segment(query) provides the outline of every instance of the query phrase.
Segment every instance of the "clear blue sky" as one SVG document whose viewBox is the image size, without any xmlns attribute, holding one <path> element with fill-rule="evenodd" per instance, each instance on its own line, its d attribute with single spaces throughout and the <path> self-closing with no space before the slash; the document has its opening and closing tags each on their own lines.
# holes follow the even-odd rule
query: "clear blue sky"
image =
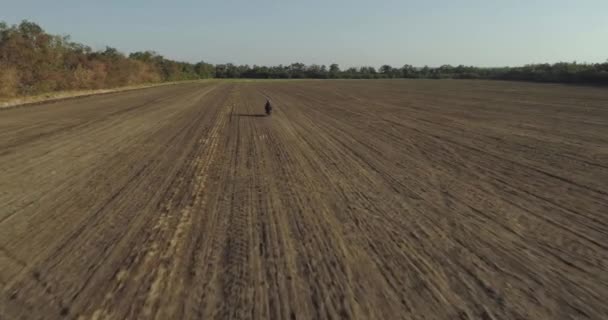
<svg viewBox="0 0 608 320">
<path fill-rule="evenodd" d="M 169 58 L 194 62 L 202 60 L 214 63 L 232 62 L 239 64 L 288 64 L 292 62 L 327 64 L 335 62 L 344 67 L 365 65 L 378 66 L 386 63 L 395 66 L 406 64 L 436 66 L 441 64 L 491 66 L 520 65 L 528 63 L 565 61 L 602 62 L 608 60 L 608 0 L 429 0 L 425 1 L 391 0 L 282 0 L 225 0 L 221 1 L 153 0 L 106 0 L 102 1 L 70 0 L 39 1 L 25 0 L 0 0 L 0 19 L 12 24 L 27 19 L 38 23 L 50 33 L 71 35 L 74 40 L 98 49 L 110 45 L 124 52 L 152 49 Z"/>
</svg>

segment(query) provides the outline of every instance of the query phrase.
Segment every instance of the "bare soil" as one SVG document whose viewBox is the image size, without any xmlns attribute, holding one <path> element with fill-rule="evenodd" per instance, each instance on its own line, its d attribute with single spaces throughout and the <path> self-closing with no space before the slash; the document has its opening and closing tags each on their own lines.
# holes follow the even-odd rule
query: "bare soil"
<svg viewBox="0 0 608 320">
<path fill-rule="evenodd" d="M 0 111 L 0 319 L 347 319 L 608 319 L 608 89 L 504 82 L 425 80 L 421 81 L 338 81 L 195 83 L 138 90 Z M 275 104 L 272 117 L 261 117 L 266 96 Z"/>
</svg>

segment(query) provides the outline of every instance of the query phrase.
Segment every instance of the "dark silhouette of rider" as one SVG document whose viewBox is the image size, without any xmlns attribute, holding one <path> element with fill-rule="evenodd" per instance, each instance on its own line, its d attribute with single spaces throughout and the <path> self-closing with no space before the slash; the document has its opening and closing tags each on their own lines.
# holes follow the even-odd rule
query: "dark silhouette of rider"
<svg viewBox="0 0 608 320">
<path fill-rule="evenodd" d="M 267 99 L 265 106 L 265 112 L 268 114 L 270 114 L 272 110 L 272 106 L 269 100 Z"/>
</svg>

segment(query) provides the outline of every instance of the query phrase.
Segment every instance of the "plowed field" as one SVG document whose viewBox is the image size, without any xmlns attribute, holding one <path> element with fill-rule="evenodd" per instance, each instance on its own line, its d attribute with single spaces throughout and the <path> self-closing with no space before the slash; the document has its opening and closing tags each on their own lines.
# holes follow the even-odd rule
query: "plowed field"
<svg viewBox="0 0 608 320">
<path fill-rule="evenodd" d="M 502 82 L 430 81 L 357 81 L 223 82 L 193 83 L 82 98 L 0 111 L 0 319 L 213 319 L 608 319 L 608 89 Z M 266 96 L 274 102 L 272 117 L 262 115 Z"/>
</svg>

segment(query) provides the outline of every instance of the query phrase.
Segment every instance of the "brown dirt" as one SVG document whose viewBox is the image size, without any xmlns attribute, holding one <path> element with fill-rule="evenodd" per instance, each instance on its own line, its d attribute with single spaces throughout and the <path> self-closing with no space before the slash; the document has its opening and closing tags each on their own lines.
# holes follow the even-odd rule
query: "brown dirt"
<svg viewBox="0 0 608 320">
<path fill-rule="evenodd" d="M 569 86 L 477 81 L 307 81 L 185 84 L 0 111 L 0 319 L 264 318 L 287 319 L 353 318 L 394 319 L 602 319 L 608 318 L 608 94 L 607 90 Z M 271 118 L 261 116 L 265 95 L 274 100 L 275 112 Z"/>
</svg>

